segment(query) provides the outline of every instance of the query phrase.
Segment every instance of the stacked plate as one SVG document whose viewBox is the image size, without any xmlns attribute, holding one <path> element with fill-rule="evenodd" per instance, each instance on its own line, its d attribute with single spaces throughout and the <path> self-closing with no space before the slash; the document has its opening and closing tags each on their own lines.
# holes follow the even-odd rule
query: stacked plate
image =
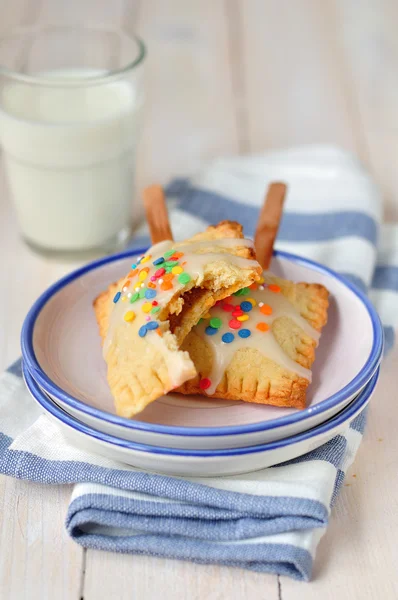
<svg viewBox="0 0 398 600">
<path fill-rule="evenodd" d="M 275 274 L 292 280 L 323 283 L 331 294 L 328 324 L 322 334 L 313 371 L 313 381 L 309 388 L 307 409 L 300 411 L 245 403 L 168 394 L 150 405 L 132 421 L 116 415 L 106 379 L 106 368 L 92 305 L 94 298 L 112 282 L 120 278 L 128 269 L 134 256 L 143 254 L 143 249 L 93 262 L 64 278 L 49 288 L 36 302 L 26 317 L 22 332 L 22 350 L 25 380 L 32 397 L 57 424 L 71 443 L 92 452 L 147 470 L 168 474 L 192 476 L 226 475 L 257 470 L 300 456 L 323 444 L 339 433 L 343 432 L 368 403 L 376 385 L 383 348 L 383 329 L 374 308 L 365 296 L 347 280 L 317 263 L 283 252 L 275 252 L 271 269 Z"/>
</svg>

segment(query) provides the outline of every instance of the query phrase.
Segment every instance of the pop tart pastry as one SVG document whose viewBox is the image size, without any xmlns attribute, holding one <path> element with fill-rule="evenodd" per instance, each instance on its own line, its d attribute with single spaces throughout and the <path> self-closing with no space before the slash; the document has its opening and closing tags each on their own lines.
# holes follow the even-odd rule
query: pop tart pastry
<svg viewBox="0 0 398 600">
<path fill-rule="evenodd" d="M 218 301 L 260 279 L 261 268 L 255 257 L 252 240 L 243 239 L 242 228 L 238 223 L 225 221 L 183 242 L 162 242 L 154 246 L 132 266 L 131 270 L 123 280 L 112 285 L 95 300 L 94 307 L 103 343 L 103 352 L 107 367 L 108 380 L 118 414 L 128 418 L 143 410 L 146 405 L 197 375 L 196 368 L 188 352 L 180 349 L 184 339 L 201 317 Z"/>
<path fill-rule="evenodd" d="M 189 334 L 184 341 L 182 348 L 188 352 L 198 372 L 196 377 L 184 383 L 178 390 L 184 394 L 201 394 L 212 397 L 303 409 L 306 405 L 306 391 L 311 379 L 311 370 L 321 330 L 327 321 L 328 291 L 320 284 L 296 283 L 276 277 L 269 272 L 265 272 L 259 284 L 255 283 L 216 304 Z"/>
</svg>

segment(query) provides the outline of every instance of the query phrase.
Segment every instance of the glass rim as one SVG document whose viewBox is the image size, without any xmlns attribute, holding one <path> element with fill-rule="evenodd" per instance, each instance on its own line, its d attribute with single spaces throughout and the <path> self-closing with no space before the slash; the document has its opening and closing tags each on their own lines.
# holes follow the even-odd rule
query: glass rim
<svg viewBox="0 0 398 600">
<path fill-rule="evenodd" d="M 99 75 L 94 75 L 81 78 L 60 78 L 31 74 L 22 73 L 8 67 L 0 63 L 0 76 L 4 76 L 17 81 L 33 85 L 39 85 L 55 87 L 79 87 L 101 85 L 108 83 L 113 79 L 117 79 L 139 66 L 143 61 L 147 53 L 146 45 L 140 37 L 121 28 L 98 25 L 93 26 L 77 25 L 57 26 L 59 25 L 45 25 L 41 26 L 36 26 L 18 27 L 0 36 L 0 44 L 10 39 L 36 33 L 39 34 L 51 32 L 84 31 L 101 32 L 123 34 L 131 40 L 135 42 L 138 52 L 136 58 L 120 68 L 105 70 Z"/>
</svg>

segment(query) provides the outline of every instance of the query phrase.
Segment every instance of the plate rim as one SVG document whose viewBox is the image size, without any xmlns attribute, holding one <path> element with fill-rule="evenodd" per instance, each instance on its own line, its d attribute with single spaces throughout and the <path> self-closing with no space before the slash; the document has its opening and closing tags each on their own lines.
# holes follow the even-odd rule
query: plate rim
<svg viewBox="0 0 398 600">
<path fill-rule="evenodd" d="M 376 310 L 366 295 L 348 279 L 329 268 L 313 260 L 280 250 L 274 250 L 273 255 L 334 278 L 346 287 L 362 302 L 370 318 L 373 334 L 372 347 L 363 367 L 351 381 L 338 391 L 316 405 L 293 414 L 265 421 L 243 425 L 224 426 L 219 428 L 205 427 L 173 426 L 149 423 L 127 419 L 88 405 L 61 389 L 42 369 L 36 357 L 33 346 L 33 334 L 35 323 L 41 311 L 50 299 L 70 283 L 88 273 L 110 263 L 143 254 L 148 249 L 139 247 L 113 255 L 104 257 L 91 262 L 59 279 L 42 293 L 34 303 L 25 318 L 21 332 L 21 346 L 23 358 L 29 372 L 45 392 L 58 398 L 71 407 L 92 417 L 120 426 L 152 433 L 183 436 L 208 437 L 230 435 L 242 435 L 292 425 L 333 408 L 350 396 L 361 390 L 369 382 L 381 360 L 384 344 L 384 331 Z"/>
<path fill-rule="evenodd" d="M 74 419 L 67 413 L 55 405 L 45 394 L 23 364 L 23 374 L 25 383 L 29 391 L 42 408 L 58 420 L 79 433 L 109 444 L 131 450 L 149 454 L 159 454 L 169 456 L 210 458 L 230 456 L 237 456 L 277 450 L 312 438 L 320 434 L 325 433 L 347 421 L 356 414 L 363 410 L 373 394 L 379 378 L 380 366 L 374 375 L 352 402 L 336 415 L 324 422 L 306 431 L 275 441 L 246 447 L 209 450 L 199 450 L 153 446 L 122 439 L 96 430 Z"/>
</svg>

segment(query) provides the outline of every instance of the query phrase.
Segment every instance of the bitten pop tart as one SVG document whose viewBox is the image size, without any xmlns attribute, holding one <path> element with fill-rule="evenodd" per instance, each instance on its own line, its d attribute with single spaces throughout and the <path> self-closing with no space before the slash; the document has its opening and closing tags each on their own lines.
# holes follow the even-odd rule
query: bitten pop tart
<svg viewBox="0 0 398 600">
<path fill-rule="evenodd" d="M 117 414 L 126 417 L 131 417 L 144 409 L 147 404 L 195 377 L 197 372 L 189 353 L 181 349 L 182 342 L 191 329 L 215 303 L 260 279 L 261 268 L 255 257 L 252 240 L 244 239 L 241 224 L 225 221 L 183 242 L 164 241 L 153 246 L 131 266 L 131 270 L 123 280 L 112 285 L 94 301 L 94 307 L 103 342 L 103 353 L 107 366 L 108 383 L 115 400 Z"/>
<path fill-rule="evenodd" d="M 198 373 L 194 378 L 184 383 L 178 390 L 184 394 L 202 394 L 212 397 L 303 409 L 306 404 L 306 391 L 311 379 L 311 370 L 321 330 L 327 321 L 328 291 L 319 284 L 296 283 L 276 277 L 269 272 L 265 272 L 259 282 L 244 288 L 214 306 L 184 340 L 181 348 L 188 352 Z"/>
</svg>

